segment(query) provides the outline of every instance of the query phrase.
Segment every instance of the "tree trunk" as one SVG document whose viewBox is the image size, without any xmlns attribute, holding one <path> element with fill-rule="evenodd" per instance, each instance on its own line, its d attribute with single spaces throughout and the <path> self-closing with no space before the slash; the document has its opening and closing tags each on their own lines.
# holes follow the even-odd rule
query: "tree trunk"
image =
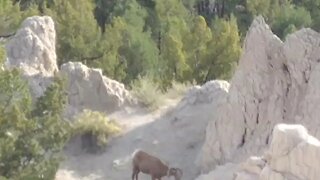
<svg viewBox="0 0 320 180">
<path fill-rule="evenodd" d="M 162 41 L 161 36 L 161 31 L 159 31 L 158 36 L 158 44 L 157 42 L 159 53 L 159 57 L 161 54 L 161 42 L 162 44 L 161 39 Z"/>
</svg>

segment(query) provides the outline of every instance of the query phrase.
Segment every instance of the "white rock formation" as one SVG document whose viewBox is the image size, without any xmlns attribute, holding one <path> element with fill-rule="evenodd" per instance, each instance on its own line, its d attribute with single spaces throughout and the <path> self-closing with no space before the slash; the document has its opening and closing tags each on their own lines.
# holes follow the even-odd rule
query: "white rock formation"
<svg viewBox="0 0 320 180">
<path fill-rule="evenodd" d="M 267 164 L 262 171 L 259 177 L 260 180 L 284 180 L 288 179 L 297 180 L 318 180 L 320 177 L 320 141 L 314 137 L 308 134 L 307 129 L 301 125 L 292 125 L 280 124 L 275 127 L 273 134 L 273 139 L 269 149 L 265 156 Z"/>
<path fill-rule="evenodd" d="M 277 124 L 273 131 L 270 147 L 265 153 L 263 157 L 251 157 L 244 162 L 238 165 L 231 164 L 229 163 L 221 167 L 220 167 L 206 175 L 203 175 L 195 180 L 213 180 L 217 179 L 232 180 L 317 180 L 320 176 L 320 161 L 318 160 L 320 156 L 320 141 L 314 137 L 308 134 L 306 128 L 301 125 L 295 124 Z"/>
<path fill-rule="evenodd" d="M 5 62 L 6 68 L 16 67 L 21 69 L 24 76 L 29 81 L 32 93 L 35 98 L 41 96 L 46 88 L 50 83 L 50 78 L 54 76 L 54 73 L 58 71 L 56 60 L 55 45 L 55 41 L 56 35 L 54 27 L 54 23 L 51 17 L 47 16 L 34 16 L 28 18 L 24 20 L 20 28 L 16 33 L 14 37 L 10 40 L 6 46 L 7 54 L 7 61 Z"/>
<path fill-rule="evenodd" d="M 182 107 L 195 105 L 200 104 L 205 104 L 216 103 L 218 97 L 225 95 L 229 88 L 229 84 L 227 81 L 221 80 L 211 80 L 213 81 L 206 82 L 204 85 L 200 86 L 198 85 L 193 87 L 188 90 L 186 94 L 182 99 L 178 106 L 178 107 Z"/>
<path fill-rule="evenodd" d="M 100 69 L 89 68 L 83 64 L 79 62 L 69 62 L 61 65 L 61 73 L 65 75 L 68 81 L 68 101 L 69 105 L 68 110 L 69 115 L 73 115 L 78 112 L 82 111 L 84 109 L 88 109 L 105 112 L 110 112 L 118 110 L 122 107 L 136 103 L 134 99 L 131 96 L 129 92 L 125 89 L 124 85 L 114 80 L 110 79 L 103 75 Z"/>
<path fill-rule="evenodd" d="M 320 121 L 318 120 L 319 114 L 318 107 L 320 107 L 320 81 L 318 80 L 320 76 L 320 34 L 310 29 L 302 29 L 288 36 L 284 43 L 279 38 L 274 35 L 261 16 L 255 19 L 248 31 L 244 46 L 244 52 L 234 76 L 231 81 L 228 95 L 225 99 L 225 103 L 214 110 L 215 112 L 211 122 L 207 128 L 206 137 L 206 141 L 198 158 L 197 162 L 204 172 L 214 169 L 215 166 L 229 161 L 238 162 L 245 160 L 252 154 L 260 155 L 265 149 L 270 142 L 272 129 L 278 123 L 298 123 L 303 125 L 309 129 L 312 134 L 319 138 L 320 136 L 319 125 Z"/>
<path fill-rule="evenodd" d="M 52 81 L 53 76 L 58 72 L 56 52 L 55 46 L 56 38 L 54 23 L 51 17 L 47 16 L 34 16 L 26 19 L 22 24 L 20 28 L 12 39 L 6 44 L 7 56 L 7 60 L 4 67 L 9 69 L 15 67 L 21 69 L 24 78 L 28 80 L 33 97 L 38 97 L 42 95 L 45 90 Z M 85 108 L 100 111 L 113 111 L 127 104 L 134 102 L 127 90 L 125 90 L 124 85 L 108 78 L 102 75 L 101 71 L 96 69 L 91 69 L 79 63 L 69 63 L 62 65 L 62 72 L 67 74 L 70 79 L 69 88 L 69 102 L 70 106 L 67 107 L 67 115 L 73 115 Z"/>
</svg>

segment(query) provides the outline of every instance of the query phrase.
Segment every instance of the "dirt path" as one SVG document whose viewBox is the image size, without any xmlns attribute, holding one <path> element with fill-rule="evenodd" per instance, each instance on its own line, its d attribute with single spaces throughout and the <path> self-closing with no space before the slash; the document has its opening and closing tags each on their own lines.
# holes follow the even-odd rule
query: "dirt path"
<svg viewBox="0 0 320 180">
<path fill-rule="evenodd" d="M 67 147 L 66 152 L 67 158 L 61 166 L 56 176 L 56 180 L 122 180 L 131 179 L 131 163 L 130 158 L 133 151 L 138 148 L 143 149 L 157 156 L 167 162 L 183 169 L 184 173 L 183 180 L 192 180 L 199 174 L 195 168 L 194 161 L 199 150 L 204 140 L 205 130 L 209 117 L 203 115 L 203 111 L 209 112 L 212 106 L 208 105 L 199 105 L 181 109 L 174 109 L 175 104 L 173 101 L 169 106 L 155 113 L 149 113 L 145 110 L 141 109 L 131 110 L 127 112 L 118 112 L 111 115 L 117 119 L 119 123 L 125 126 L 126 131 L 123 135 L 112 140 L 106 150 L 101 154 L 88 154 L 81 151 L 79 146 L 79 142 L 75 142 Z M 142 180 L 150 180 L 150 177 L 142 174 L 138 176 Z"/>
</svg>

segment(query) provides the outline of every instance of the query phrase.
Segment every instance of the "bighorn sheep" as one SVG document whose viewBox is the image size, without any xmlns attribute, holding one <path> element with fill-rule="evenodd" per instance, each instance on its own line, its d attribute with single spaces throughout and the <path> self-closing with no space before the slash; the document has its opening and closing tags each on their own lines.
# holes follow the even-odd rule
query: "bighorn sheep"
<svg viewBox="0 0 320 180">
<path fill-rule="evenodd" d="M 136 179 L 137 180 L 138 180 L 138 176 L 139 172 L 141 172 L 145 174 L 149 174 L 152 178 L 152 180 L 157 180 L 155 179 L 161 180 L 162 177 L 167 176 L 174 176 L 176 180 L 181 180 L 181 178 L 183 174 L 182 170 L 179 168 L 170 168 L 163 162 L 158 158 L 151 155 L 141 150 L 137 150 L 133 153 L 132 158 L 133 171 L 132 174 L 132 180 Z"/>
</svg>

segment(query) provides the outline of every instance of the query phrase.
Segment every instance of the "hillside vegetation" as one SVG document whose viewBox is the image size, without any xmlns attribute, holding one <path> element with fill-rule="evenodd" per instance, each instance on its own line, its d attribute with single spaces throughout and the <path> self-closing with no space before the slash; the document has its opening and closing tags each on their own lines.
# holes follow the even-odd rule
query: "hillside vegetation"
<svg viewBox="0 0 320 180">
<path fill-rule="evenodd" d="M 244 0 L 240 1 L 230 0 L 170 0 L 166 1 L 156 0 L 120 0 L 116 1 L 104 0 L 19 0 L 2 0 L 0 7 L 0 35 L 7 35 L 13 33 L 23 18 L 32 15 L 49 15 L 54 18 L 58 35 L 57 40 L 58 44 L 57 51 L 59 64 L 69 61 L 80 61 L 90 66 L 101 68 L 107 76 L 129 85 L 139 76 L 149 76 L 165 90 L 172 85 L 172 81 L 187 82 L 195 81 L 201 84 L 212 79 L 229 79 L 241 53 L 241 42 L 254 16 L 263 15 L 276 34 L 283 38 L 289 33 L 303 27 L 311 27 L 318 31 L 320 27 L 319 21 L 320 14 L 317 10 L 320 6 L 320 0 Z"/>
</svg>

